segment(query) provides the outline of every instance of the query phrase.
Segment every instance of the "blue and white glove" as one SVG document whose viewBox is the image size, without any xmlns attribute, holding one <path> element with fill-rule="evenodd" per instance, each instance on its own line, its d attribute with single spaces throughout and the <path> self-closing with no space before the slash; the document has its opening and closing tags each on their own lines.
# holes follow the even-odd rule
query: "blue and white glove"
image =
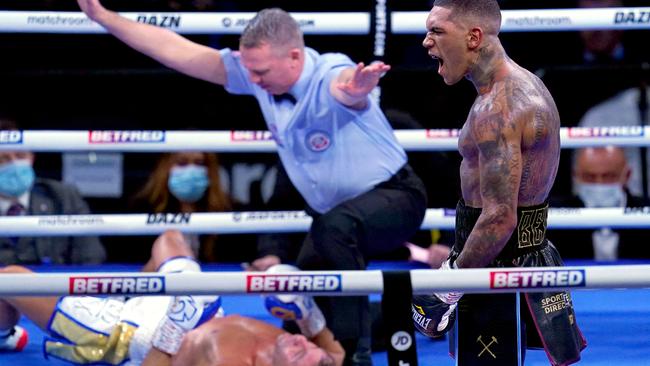
<svg viewBox="0 0 650 366">
<path fill-rule="evenodd" d="M 323 314 L 311 296 L 288 294 L 283 295 L 264 295 L 265 305 L 270 314 L 279 319 L 295 321 L 300 329 L 302 334 L 309 338 L 313 338 L 325 328 L 326 322 Z M 297 267 L 284 264 L 279 264 L 271 267 L 266 271 L 272 273 L 300 271 Z"/>
<path fill-rule="evenodd" d="M 221 300 L 219 296 L 178 296 L 173 298 L 169 307 L 167 314 L 160 323 L 153 336 L 152 345 L 156 348 L 168 354 L 173 355 L 177 353 L 185 334 L 215 316 L 223 316 L 223 310 L 221 307 Z"/>
<path fill-rule="evenodd" d="M 415 328 L 423 334 L 430 337 L 439 337 L 445 334 L 453 326 L 455 318 L 455 311 L 458 302 L 463 295 L 461 292 L 442 292 L 431 295 L 414 295 L 412 301 L 412 315 L 414 322 Z M 450 258 L 442 264 L 440 270 L 449 270 L 457 267 L 450 265 Z"/>
</svg>

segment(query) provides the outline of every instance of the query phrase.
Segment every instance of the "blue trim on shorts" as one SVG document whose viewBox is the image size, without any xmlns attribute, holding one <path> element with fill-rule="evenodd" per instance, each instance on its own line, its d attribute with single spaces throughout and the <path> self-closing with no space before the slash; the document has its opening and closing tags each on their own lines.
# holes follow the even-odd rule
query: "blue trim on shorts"
<svg viewBox="0 0 650 366">
<path fill-rule="evenodd" d="M 55 315 L 59 307 L 60 302 L 62 301 L 65 296 L 60 296 L 62 297 L 59 297 L 56 303 L 53 311 L 52 314 L 51 314 L 46 327 L 46 331 L 51 332 L 51 326 Z"/>
<path fill-rule="evenodd" d="M 138 328 L 140 327 L 140 325 L 134 322 L 130 321 L 122 320 L 121 318 L 116 324 L 122 323 L 130 325 L 135 327 Z"/>
</svg>

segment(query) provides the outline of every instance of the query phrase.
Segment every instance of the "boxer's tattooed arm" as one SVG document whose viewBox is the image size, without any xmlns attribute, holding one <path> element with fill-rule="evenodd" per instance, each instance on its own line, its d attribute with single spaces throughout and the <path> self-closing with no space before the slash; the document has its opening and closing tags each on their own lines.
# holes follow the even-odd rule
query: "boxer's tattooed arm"
<svg viewBox="0 0 650 366">
<path fill-rule="evenodd" d="M 460 268 L 484 267 L 493 261 L 506 244 L 515 228 L 517 221 L 518 192 L 522 172 L 521 129 L 518 125 L 517 120 L 522 112 L 517 110 L 517 106 L 522 105 L 519 99 L 523 96 L 519 93 L 513 93 L 508 81 L 500 90 L 495 90 L 492 98 L 487 98 L 474 107 L 470 118 L 472 138 L 476 144 L 479 162 L 480 190 L 482 205 L 482 212 L 467 241 L 457 263 Z"/>
<path fill-rule="evenodd" d="M 519 206 L 526 206 L 538 204 L 546 200 L 555 179 L 559 163 L 560 145 L 559 131 L 560 127 L 560 118 L 551 95 L 541 81 L 537 78 L 532 78 L 530 95 L 538 95 L 538 102 L 535 106 L 531 130 L 534 134 L 530 134 L 523 139 L 527 149 L 525 170 L 530 173 L 522 177 L 519 198 Z"/>
</svg>

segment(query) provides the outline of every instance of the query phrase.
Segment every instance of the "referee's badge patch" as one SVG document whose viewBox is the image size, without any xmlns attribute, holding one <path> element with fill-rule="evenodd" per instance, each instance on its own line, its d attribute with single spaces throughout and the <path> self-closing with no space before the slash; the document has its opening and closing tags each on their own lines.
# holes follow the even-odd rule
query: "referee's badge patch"
<svg viewBox="0 0 650 366">
<path fill-rule="evenodd" d="M 331 143 L 331 139 L 329 135 L 322 131 L 313 131 L 307 135 L 306 140 L 306 144 L 308 148 L 312 151 L 317 152 L 321 152 L 326 150 L 330 147 Z"/>
</svg>

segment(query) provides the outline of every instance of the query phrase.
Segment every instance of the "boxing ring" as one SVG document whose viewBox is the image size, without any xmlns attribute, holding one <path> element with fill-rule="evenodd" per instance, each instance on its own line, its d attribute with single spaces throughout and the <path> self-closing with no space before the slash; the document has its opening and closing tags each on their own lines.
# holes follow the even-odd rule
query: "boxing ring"
<svg viewBox="0 0 650 366">
<path fill-rule="evenodd" d="M 650 343 L 650 290 L 644 289 L 630 289 L 628 290 L 606 290 L 572 291 L 572 297 L 581 328 L 589 343 L 587 348 L 583 351 L 581 364 L 601 366 L 619 364 L 639 366 L 648 364 L 647 348 Z M 20 324 L 28 329 L 30 336 L 30 342 L 24 351 L 18 354 L 0 354 L 0 364 L 31 365 L 70 365 L 61 361 L 43 359 L 40 339 L 45 335 L 32 323 L 23 318 Z M 259 296 L 243 295 L 223 295 L 223 304 L 226 314 L 234 313 L 250 316 L 280 326 L 280 321 L 268 314 Z M 448 345 L 446 340 L 432 340 L 416 333 L 416 341 L 420 365 L 455 365 L 448 355 Z M 92 276 L 99 272 L 110 272 L 110 276 L 122 272 L 132 273 L 139 270 L 139 266 L 131 265 L 106 265 L 102 266 L 65 266 L 31 267 L 34 269 L 47 272 L 65 279 L 69 275 Z M 369 265 L 369 271 L 388 270 L 424 270 L 422 265 L 416 263 L 374 262 Z M 241 276 L 239 266 L 231 264 L 220 265 L 208 264 L 203 269 L 221 275 L 231 272 L 236 276 Z M 528 350 L 526 356 L 526 365 L 541 366 L 549 365 L 544 351 Z M 588 268 L 599 264 L 606 270 L 611 267 L 590 261 L 568 261 L 567 265 Z M 387 351 L 373 352 L 374 365 L 387 365 Z M 626 266 L 647 268 L 641 262 L 625 261 Z M 379 295 L 373 293 L 371 300 L 379 301 Z M 619 266 L 610 268 L 618 270 Z"/>
<path fill-rule="evenodd" d="M 650 290 L 650 261 L 622 261 L 608 265 L 591 261 L 567 261 L 567 267 L 536 269 L 483 269 L 459 270 L 449 273 L 427 270 L 417 263 L 372 262 L 367 272 L 303 272 L 300 277 L 326 276 L 323 287 L 297 289 L 306 293 L 339 296 L 368 293 L 376 301 L 383 291 L 383 273 L 398 271 L 408 273 L 415 293 L 429 293 L 435 290 L 460 290 L 470 293 L 537 291 L 541 288 L 570 289 L 579 323 L 589 343 L 583 352 L 581 365 L 650 365 Z M 202 274 L 140 274 L 138 266 L 118 265 L 90 266 L 36 266 L 31 268 L 43 273 L 28 275 L 1 275 L 0 296 L 133 293 L 145 294 L 222 293 L 226 313 L 236 308 L 238 313 L 280 324 L 278 320 L 267 314 L 258 294 L 285 292 L 281 289 L 252 285 L 261 274 L 241 273 L 239 266 L 207 264 Z M 53 216 L 0 217 L 0 232 L 5 236 L 132 235 L 158 234 L 171 228 L 191 233 L 262 233 L 307 231 L 311 218 L 301 211 L 259 211 L 249 212 L 175 214 L 59 215 Z M 263 131 L 52 131 L 0 131 L 0 150 L 28 150 L 38 152 L 88 151 L 153 152 L 195 150 L 225 153 L 236 152 L 268 153 L 276 151 L 270 133 Z M 374 58 L 384 58 L 386 34 L 421 34 L 427 12 L 392 12 L 379 0 L 372 12 L 336 13 L 293 13 L 306 34 L 372 35 Z M 571 31 L 589 29 L 650 29 L 650 12 L 649 8 L 636 8 L 521 10 L 503 10 L 503 32 L 544 31 Z M 122 13 L 133 20 L 169 28 L 183 34 L 239 34 L 253 13 L 134 13 Z M 104 33 L 103 29 L 78 12 L 36 12 L 0 11 L 0 32 L 41 33 Z M 548 228 L 650 227 L 650 209 L 603 209 L 551 208 Z M 650 146 L 650 127 L 621 127 L 577 128 L 561 129 L 562 148 L 611 145 L 632 146 Z M 395 131 L 398 139 L 407 151 L 447 151 L 456 149 L 459 130 L 451 129 Z M 67 363 L 43 360 L 39 341 L 44 334 L 24 318 L 21 322 L 30 332 L 31 342 L 22 354 L 0 354 L 0 364 L 58 365 Z M 418 357 L 421 365 L 452 365 L 454 361 L 448 357 L 447 342 L 433 341 L 416 334 Z M 453 229 L 454 211 L 447 209 L 428 209 L 422 228 Z M 526 365 L 547 365 L 548 361 L 543 351 L 527 351 Z M 374 352 L 374 365 L 386 365 L 387 352 Z"/>
</svg>

